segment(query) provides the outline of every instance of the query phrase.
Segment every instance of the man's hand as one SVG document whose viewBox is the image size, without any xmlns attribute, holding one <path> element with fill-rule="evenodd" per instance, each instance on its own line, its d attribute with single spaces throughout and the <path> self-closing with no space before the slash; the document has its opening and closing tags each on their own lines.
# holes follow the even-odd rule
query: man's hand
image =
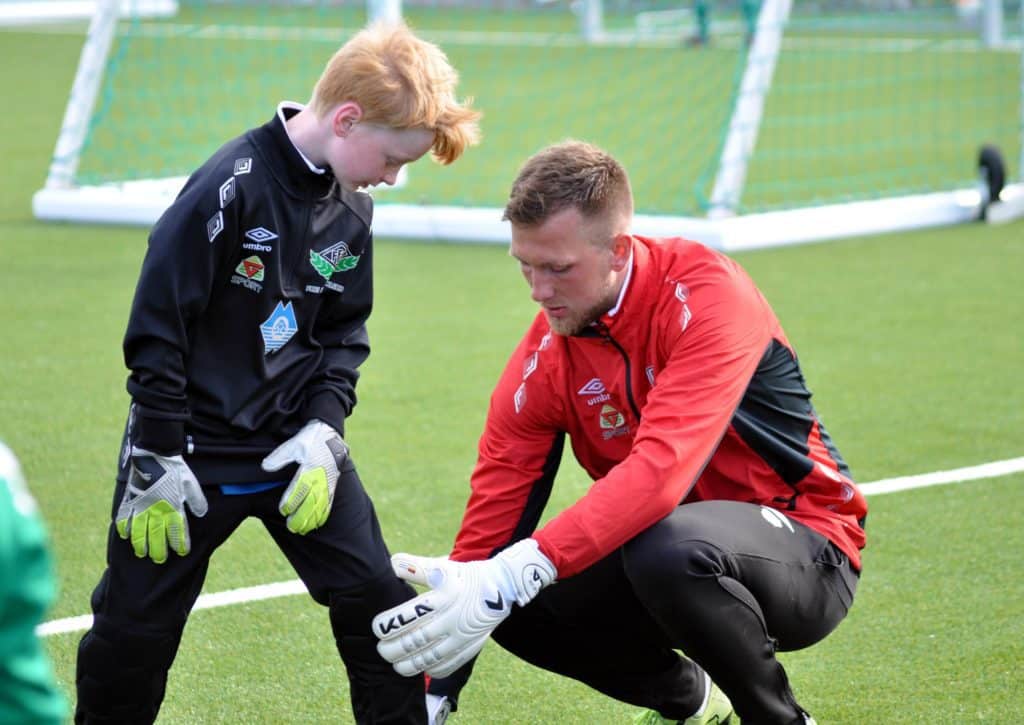
<svg viewBox="0 0 1024 725">
<path fill-rule="evenodd" d="M 132 447 L 129 476 L 123 497 L 115 517 L 115 526 L 121 538 L 130 540 L 136 556 L 140 558 L 149 557 L 154 563 L 161 564 L 168 559 L 168 546 L 180 556 L 184 556 L 190 552 L 189 528 L 184 508 L 186 502 L 194 516 L 203 517 L 207 512 L 207 501 L 195 476 L 181 455 L 165 456 L 137 447 Z"/>
<path fill-rule="evenodd" d="M 524 539 L 488 560 L 465 563 L 454 562 L 444 558 L 430 558 L 398 553 L 392 557 L 393 568 L 399 577 L 411 582 L 432 587 L 430 591 L 377 615 L 373 622 L 374 633 L 379 638 L 378 651 L 403 676 L 413 676 L 425 671 L 433 677 L 445 677 L 477 655 L 494 629 L 510 614 L 513 601 L 524 607 L 546 586 L 555 581 L 557 575 L 554 565 L 540 550 L 535 539 Z"/>
<path fill-rule="evenodd" d="M 311 420 L 297 434 L 280 445 L 263 460 L 262 467 L 269 472 L 278 470 L 293 462 L 298 463 L 298 469 L 282 496 L 279 506 L 280 513 L 287 517 L 287 528 L 294 533 L 304 535 L 324 524 L 330 511 L 341 465 L 348 455 L 348 448 L 341 436 L 333 427 L 319 420 Z"/>
</svg>

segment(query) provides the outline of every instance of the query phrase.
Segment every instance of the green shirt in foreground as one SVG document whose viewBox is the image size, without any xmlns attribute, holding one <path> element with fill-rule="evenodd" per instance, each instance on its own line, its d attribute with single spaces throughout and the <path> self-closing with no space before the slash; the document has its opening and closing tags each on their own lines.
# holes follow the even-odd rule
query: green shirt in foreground
<svg viewBox="0 0 1024 725">
<path fill-rule="evenodd" d="M 0 442 L 0 723 L 18 723 L 22 725 L 65 722 L 67 715 L 66 701 L 56 686 L 51 663 L 35 630 L 56 595 L 56 587 L 46 531 L 38 514 L 35 502 L 27 489 L 16 458 L 4 444 Z"/>
</svg>

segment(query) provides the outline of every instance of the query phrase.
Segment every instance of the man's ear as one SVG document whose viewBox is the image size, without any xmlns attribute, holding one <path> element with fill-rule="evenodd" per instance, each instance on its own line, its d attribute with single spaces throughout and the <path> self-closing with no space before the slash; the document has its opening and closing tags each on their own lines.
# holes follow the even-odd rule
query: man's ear
<svg viewBox="0 0 1024 725">
<path fill-rule="evenodd" d="M 617 272 L 624 270 L 628 263 L 632 245 L 632 238 L 630 234 L 624 233 L 620 233 L 615 235 L 611 249 L 613 257 L 612 262 L 612 269 Z"/>
<path fill-rule="evenodd" d="M 361 120 L 363 113 L 361 106 L 357 103 L 353 101 L 346 101 L 335 108 L 332 114 L 332 130 L 334 134 L 339 137 L 347 137 L 357 123 Z"/>
</svg>

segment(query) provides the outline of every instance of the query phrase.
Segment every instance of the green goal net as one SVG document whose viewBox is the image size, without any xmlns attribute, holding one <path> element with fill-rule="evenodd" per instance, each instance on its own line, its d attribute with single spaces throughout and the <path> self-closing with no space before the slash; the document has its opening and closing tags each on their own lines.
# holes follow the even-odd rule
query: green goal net
<svg viewBox="0 0 1024 725">
<path fill-rule="evenodd" d="M 442 46 L 461 74 L 460 92 L 483 110 L 483 143 L 445 170 L 426 159 L 412 165 L 401 187 L 374 192 L 380 207 L 468 210 L 467 235 L 472 237 L 473 211 L 501 208 L 510 182 L 524 158 L 548 143 L 571 137 L 593 141 L 615 154 L 631 172 L 639 213 L 655 217 L 703 219 L 718 205 L 728 216 L 975 187 L 979 146 L 996 145 L 1005 157 L 1008 179 L 1020 176 L 1022 71 L 1019 3 L 997 3 L 999 25 L 990 27 L 994 3 L 939 2 L 731 3 L 669 3 L 664 0 L 554 0 L 405 0 L 401 14 L 418 33 Z M 230 137 L 269 119 L 281 99 L 304 102 L 329 55 L 370 19 L 367 3 L 320 0 L 178 0 L 175 11 L 159 17 L 137 15 L 129 11 L 107 21 L 108 39 L 96 19 L 89 37 L 79 74 L 43 198 L 92 188 L 105 199 L 118 191 L 130 194 L 112 207 L 137 210 L 123 220 L 146 222 L 187 175 Z M 98 197 L 85 197 L 84 217 L 98 219 Z M 48 211 L 37 197 L 38 216 L 70 219 L 70 212 Z M 133 195 L 141 191 L 157 201 L 140 203 Z"/>
</svg>

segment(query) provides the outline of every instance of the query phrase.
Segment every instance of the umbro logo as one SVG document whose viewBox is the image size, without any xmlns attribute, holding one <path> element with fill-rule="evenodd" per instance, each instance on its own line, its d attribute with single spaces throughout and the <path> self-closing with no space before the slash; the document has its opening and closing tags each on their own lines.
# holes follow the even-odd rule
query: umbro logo
<svg viewBox="0 0 1024 725">
<path fill-rule="evenodd" d="M 590 380 L 578 390 L 578 395 L 588 396 L 591 395 L 599 395 L 605 393 L 606 389 L 603 383 L 600 379 L 595 377 Z"/>
<path fill-rule="evenodd" d="M 254 242 L 263 243 L 279 238 L 277 234 L 261 226 L 244 232 L 246 237 Z"/>
</svg>

